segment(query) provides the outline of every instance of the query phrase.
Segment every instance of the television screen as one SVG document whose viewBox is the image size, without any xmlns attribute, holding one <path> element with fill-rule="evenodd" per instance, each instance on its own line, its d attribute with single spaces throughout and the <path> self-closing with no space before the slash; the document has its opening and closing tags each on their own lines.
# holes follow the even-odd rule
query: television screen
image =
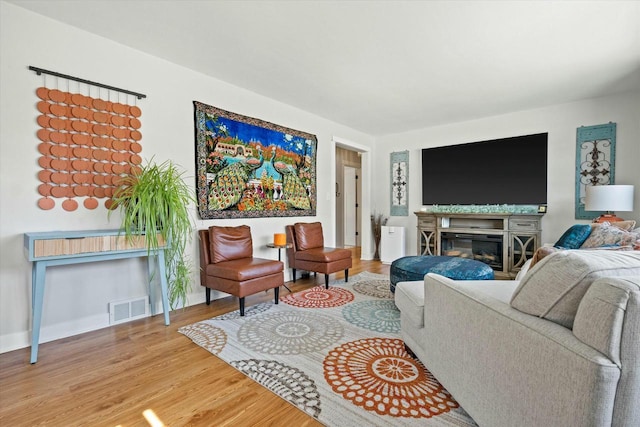
<svg viewBox="0 0 640 427">
<path fill-rule="evenodd" d="M 479 204 L 518 204 L 539 205 L 547 203 L 547 149 L 548 133 L 537 134 L 456 145 L 422 149 L 422 205 Z"/>
</svg>

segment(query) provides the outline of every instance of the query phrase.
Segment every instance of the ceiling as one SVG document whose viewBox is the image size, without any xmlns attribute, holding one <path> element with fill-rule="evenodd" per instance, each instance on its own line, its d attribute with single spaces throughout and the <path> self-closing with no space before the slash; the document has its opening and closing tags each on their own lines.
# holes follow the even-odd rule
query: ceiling
<svg viewBox="0 0 640 427">
<path fill-rule="evenodd" d="M 375 136 L 400 132 L 640 89 L 640 1 L 630 1 L 224 1 L 131 1 L 12 0 L 8 2 L 98 35 Z"/>
</svg>

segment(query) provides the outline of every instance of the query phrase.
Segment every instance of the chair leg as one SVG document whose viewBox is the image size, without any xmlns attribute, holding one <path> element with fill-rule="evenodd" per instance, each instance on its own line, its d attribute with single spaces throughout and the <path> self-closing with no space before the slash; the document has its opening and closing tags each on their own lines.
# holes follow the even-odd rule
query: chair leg
<svg viewBox="0 0 640 427">
<path fill-rule="evenodd" d="M 277 305 L 279 301 L 279 287 L 275 287 L 274 290 L 275 304 Z"/>
<path fill-rule="evenodd" d="M 296 281 L 296 269 L 294 268 L 292 268 L 293 283 L 297 282 Z"/>
<path fill-rule="evenodd" d="M 246 298 L 243 297 L 239 298 L 239 302 L 240 316 L 244 316 L 245 308 L 245 299 Z"/>
<path fill-rule="evenodd" d="M 211 299 L 211 289 L 207 287 L 205 287 L 206 303 L 206 305 L 210 305 Z"/>
<path fill-rule="evenodd" d="M 329 274 L 325 274 L 325 288 L 328 289 L 329 287 Z"/>
<path fill-rule="evenodd" d="M 345 269 L 345 282 L 348 282 L 348 274 L 349 270 L 347 269 Z"/>
</svg>

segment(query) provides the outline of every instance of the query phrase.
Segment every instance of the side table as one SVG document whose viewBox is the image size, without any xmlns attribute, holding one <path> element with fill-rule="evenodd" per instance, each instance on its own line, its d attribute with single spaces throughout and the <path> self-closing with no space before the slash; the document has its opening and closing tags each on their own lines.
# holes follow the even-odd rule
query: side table
<svg viewBox="0 0 640 427">
<path fill-rule="evenodd" d="M 266 245 L 269 249 L 270 248 L 278 249 L 278 260 L 281 261 L 281 250 L 291 248 L 293 245 L 289 243 L 282 245 L 277 245 L 274 243 L 269 243 Z M 286 284 L 282 285 L 290 292 L 291 292 L 290 288 L 287 287 Z"/>
<path fill-rule="evenodd" d="M 131 242 L 126 240 L 121 230 L 86 230 L 84 231 L 61 231 L 24 233 L 24 246 L 28 260 L 32 262 L 32 315 L 31 364 L 37 363 L 40 330 L 43 308 L 47 267 L 93 262 L 142 257 L 147 257 L 150 278 L 158 274 L 161 288 L 165 325 L 170 325 L 169 313 L 168 288 L 165 271 L 165 245 L 154 251 L 149 251 L 143 239 L 138 239 Z M 155 304 L 154 286 L 149 282 L 149 299 L 152 315 L 157 314 Z"/>
</svg>

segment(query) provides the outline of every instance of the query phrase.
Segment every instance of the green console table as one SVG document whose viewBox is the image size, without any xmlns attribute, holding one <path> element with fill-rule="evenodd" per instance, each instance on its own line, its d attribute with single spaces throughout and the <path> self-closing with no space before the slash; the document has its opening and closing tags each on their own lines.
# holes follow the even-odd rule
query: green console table
<svg viewBox="0 0 640 427">
<path fill-rule="evenodd" d="M 158 272 L 161 288 L 165 325 L 170 325 L 167 284 L 165 271 L 164 246 L 156 251 L 149 253 L 144 242 L 144 235 L 130 241 L 118 230 L 89 230 L 81 231 L 34 232 L 24 234 L 24 246 L 28 260 L 32 262 L 32 324 L 31 363 L 37 363 L 38 348 L 45 286 L 46 267 L 54 266 L 140 257 L 148 257 L 149 278 L 156 274 L 153 260 L 157 259 Z M 154 289 L 149 280 L 150 307 L 152 315 L 156 314 L 155 305 Z"/>
</svg>

